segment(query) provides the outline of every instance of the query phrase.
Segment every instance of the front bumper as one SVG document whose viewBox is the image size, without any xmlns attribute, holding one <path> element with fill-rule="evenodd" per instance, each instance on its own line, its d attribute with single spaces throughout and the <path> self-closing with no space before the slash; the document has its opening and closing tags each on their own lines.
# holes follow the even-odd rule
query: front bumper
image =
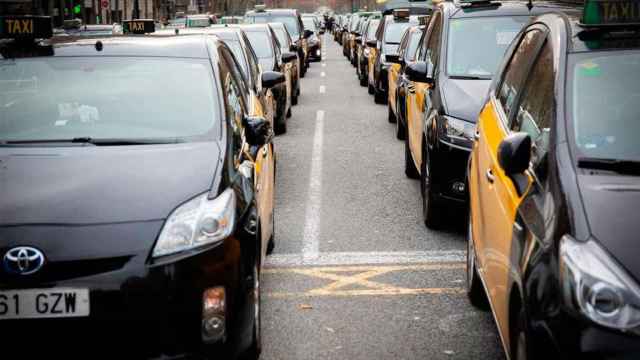
<svg viewBox="0 0 640 360">
<path fill-rule="evenodd" d="M 59 264 L 58 268 L 65 268 L 67 272 L 53 271 L 44 267 L 40 278 L 10 278 L 3 276 L 0 288 L 4 290 L 27 288 L 76 288 L 89 290 L 90 312 L 88 317 L 71 318 L 0 320 L 0 334 L 5 344 L 16 344 L 14 349 L 23 349 L 27 346 L 39 345 L 48 358 L 53 358 L 52 353 L 60 350 L 65 356 L 91 348 L 96 349 L 97 354 L 88 357 L 130 358 L 134 353 L 136 358 L 150 358 L 202 352 L 205 347 L 202 338 L 203 293 L 207 288 L 224 287 L 226 295 L 226 325 L 228 343 L 235 342 L 251 330 L 251 321 L 247 319 L 248 292 L 244 286 L 241 262 L 241 245 L 238 239 L 231 237 L 219 244 L 196 253 L 171 256 L 159 259 L 161 263 L 148 263 L 147 254 L 119 257 L 115 259 L 84 260 L 72 265 Z M 31 349 L 29 356 L 39 349 Z"/>
<path fill-rule="evenodd" d="M 468 197 L 468 187 L 466 181 L 466 173 L 469 155 L 471 150 L 457 146 L 440 138 L 431 159 L 440 165 L 432 172 L 432 187 L 441 198 L 452 201 L 461 205 L 466 204 Z"/>
</svg>

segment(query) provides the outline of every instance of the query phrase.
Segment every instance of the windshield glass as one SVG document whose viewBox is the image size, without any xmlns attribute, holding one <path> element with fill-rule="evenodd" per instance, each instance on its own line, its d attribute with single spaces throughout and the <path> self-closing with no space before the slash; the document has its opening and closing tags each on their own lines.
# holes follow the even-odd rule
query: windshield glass
<svg viewBox="0 0 640 360">
<path fill-rule="evenodd" d="M 315 20 L 311 18 L 302 18 L 302 20 L 305 30 L 317 31 Z"/>
<path fill-rule="evenodd" d="M 406 61 L 409 62 L 415 60 L 417 53 L 418 46 L 422 35 L 422 31 L 414 31 L 414 32 L 410 34 L 409 43 L 405 51 L 404 55 Z"/>
<path fill-rule="evenodd" d="M 224 43 L 228 45 L 237 61 L 241 65 L 243 74 L 247 80 L 250 78 L 248 64 L 244 55 L 241 43 L 239 41 L 231 40 L 224 40 Z"/>
<path fill-rule="evenodd" d="M 249 31 L 245 33 L 249 39 L 250 43 L 256 54 L 257 58 L 273 58 L 272 46 L 270 38 L 266 32 Z"/>
<path fill-rule="evenodd" d="M 389 24 L 386 29 L 385 33 L 384 38 L 385 43 L 399 44 L 406 29 L 414 24 L 407 22 L 395 22 Z"/>
<path fill-rule="evenodd" d="M 380 21 L 378 20 L 371 20 L 371 21 L 368 26 L 368 32 L 367 30 L 366 40 L 372 40 L 376 38 L 376 34 L 378 26 Z"/>
<path fill-rule="evenodd" d="M 220 125 L 211 66 L 208 60 L 193 59 L 114 57 L 69 57 L 65 58 L 35 58 L 15 61 L 0 59 L 0 141 L 41 140 L 63 140 L 77 138 L 106 139 L 127 139 L 188 138 L 211 134 L 217 139 Z"/>
<path fill-rule="evenodd" d="M 451 19 L 449 27 L 449 34 L 447 52 L 447 72 L 449 76 L 475 76 L 489 78 L 494 74 L 506 50 L 513 39 L 529 19 L 529 16 L 518 16 L 508 17 L 490 17 L 459 19 Z"/>
<path fill-rule="evenodd" d="M 300 37 L 300 33 L 298 19 L 293 16 L 252 16 L 247 18 L 247 22 L 250 23 L 262 24 L 263 23 L 283 23 L 286 27 L 291 36 L 295 39 Z"/>
<path fill-rule="evenodd" d="M 616 51 L 573 55 L 570 73 L 573 77 L 570 81 L 572 95 L 570 99 L 576 145 L 581 156 L 610 159 L 640 161 L 640 143 L 637 138 L 640 131 L 640 113 L 637 108 L 640 103 L 640 83 L 636 74 L 640 73 L 640 51 Z"/>
</svg>

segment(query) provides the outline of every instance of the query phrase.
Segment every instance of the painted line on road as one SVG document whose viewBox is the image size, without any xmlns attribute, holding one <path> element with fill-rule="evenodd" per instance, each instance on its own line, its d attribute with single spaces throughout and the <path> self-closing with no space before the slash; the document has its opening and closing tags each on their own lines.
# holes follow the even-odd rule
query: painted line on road
<svg viewBox="0 0 640 360">
<path fill-rule="evenodd" d="M 308 198 L 305 213 L 304 234 L 302 248 L 302 257 L 309 260 L 317 258 L 319 251 L 319 242 L 318 244 L 321 200 L 322 198 L 322 166 L 323 144 L 323 132 L 325 111 L 319 110 L 317 112 L 311 160 L 311 167 L 309 183 Z"/>
<path fill-rule="evenodd" d="M 320 94 L 324 94 L 326 91 L 326 86 L 322 85 L 319 88 L 319 92 Z"/>
<path fill-rule="evenodd" d="M 321 72 L 321 77 L 325 77 L 326 75 L 326 73 L 325 72 Z"/>
<path fill-rule="evenodd" d="M 322 67 L 326 67 L 326 63 L 322 63 L 321 65 Z"/>
<path fill-rule="evenodd" d="M 316 253 L 313 258 L 305 257 L 303 248 L 303 254 L 274 254 L 267 257 L 265 267 L 288 267 L 321 266 L 362 265 L 407 264 L 455 263 L 456 262 L 464 262 L 466 259 L 466 252 L 462 250 L 442 250 L 420 251 L 390 252 L 340 252 Z M 307 217 L 305 223 L 305 244 L 307 241 L 307 228 L 306 224 L 310 218 Z M 309 215 L 309 204 L 308 202 L 307 215 Z"/>
<path fill-rule="evenodd" d="M 460 287 L 455 287 L 453 288 L 429 288 L 407 289 L 369 290 L 348 290 L 336 291 L 328 293 L 310 293 L 302 292 L 298 293 L 292 292 L 267 292 L 260 295 L 266 298 L 283 299 L 299 298 L 322 297 L 345 297 L 368 296 L 389 296 L 412 295 L 460 295 L 465 293 L 465 289 Z"/>
</svg>

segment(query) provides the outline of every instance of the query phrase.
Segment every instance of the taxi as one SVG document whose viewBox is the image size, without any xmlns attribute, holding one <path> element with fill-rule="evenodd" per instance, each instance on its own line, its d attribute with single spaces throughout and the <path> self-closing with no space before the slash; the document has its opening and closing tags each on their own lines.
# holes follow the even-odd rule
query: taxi
<svg viewBox="0 0 640 360">
<path fill-rule="evenodd" d="M 383 104 L 387 102 L 388 90 L 388 71 L 392 64 L 386 61 L 386 55 L 397 55 L 400 41 L 406 29 L 412 26 L 419 24 L 418 15 L 411 15 L 410 9 L 395 9 L 391 15 L 385 15 L 381 21 L 376 33 L 376 49 L 378 50 L 373 53 L 375 57 L 371 61 L 372 65 L 369 70 L 370 70 L 368 78 L 369 93 L 374 95 L 374 101 L 379 104 Z M 431 8 L 424 7 L 426 12 L 431 12 Z"/>
<path fill-rule="evenodd" d="M 423 16 L 419 18 L 420 25 L 410 27 L 405 32 L 401 40 L 397 55 L 386 55 L 386 60 L 390 65 L 388 73 L 388 121 L 391 123 L 396 123 L 396 137 L 401 140 L 404 140 L 406 129 L 406 120 L 404 119 L 406 110 L 406 88 L 407 80 L 404 71 L 407 65 L 415 61 L 419 43 L 422 37 L 429 18 L 428 16 Z"/>
<path fill-rule="evenodd" d="M 516 36 L 495 76 L 478 120 L 477 137 L 473 144 L 468 172 L 470 191 L 470 217 L 468 229 L 467 291 L 472 304 L 484 306 L 487 299 L 498 327 L 505 350 L 511 359 L 635 359 L 640 357 L 640 267 L 637 244 L 640 223 L 637 210 L 640 199 L 640 146 L 637 135 L 640 131 L 640 84 L 637 77 L 640 67 L 640 2 L 636 0 L 610 1 L 588 0 L 583 11 L 556 12 L 537 17 Z"/>
<path fill-rule="evenodd" d="M 289 63 L 285 66 L 290 68 L 291 96 L 291 105 L 298 105 L 298 99 L 301 93 L 300 86 L 300 66 L 301 62 L 299 57 L 297 56 L 296 47 L 292 40 L 290 35 L 285 25 L 281 23 L 269 23 L 269 25 L 273 30 L 277 37 L 282 53 L 293 52 L 296 56 L 296 60 Z"/>
<path fill-rule="evenodd" d="M 420 178 L 422 196 L 423 220 L 427 227 L 437 229 L 445 225 L 449 219 L 464 216 L 468 198 L 466 179 L 466 167 L 475 131 L 475 123 L 493 76 L 506 50 L 514 37 L 533 16 L 552 11 L 562 10 L 567 7 L 546 3 L 530 3 L 517 1 L 501 2 L 482 0 L 471 0 L 456 2 L 441 2 L 437 4 L 420 46 L 416 61 L 408 66 L 405 71 L 409 80 L 407 99 L 407 136 L 405 142 L 405 173 L 409 178 Z"/>
<path fill-rule="evenodd" d="M 256 160 L 274 136 L 270 124 L 264 118 L 250 115 L 247 85 L 231 49 L 214 36 L 146 36 L 154 31 L 153 21 L 137 20 L 123 22 L 123 35 L 112 36 L 52 38 L 51 18 L 31 16 L 18 17 L 0 16 L 0 101 L 5 105 L 0 110 L 0 176 L 3 195 L 0 202 L 0 337 L 22 349 L 30 345 L 30 356 L 45 350 L 45 357 L 86 355 L 84 347 L 100 348 L 100 355 L 113 358 L 168 357 L 187 355 L 234 357 L 238 353 L 257 360 L 260 352 L 260 273 L 273 229 L 269 218 L 263 218 L 256 200 L 261 190 L 255 179 Z M 262 72 L 261 87 L 270 88 L 284 81 L 282 74 Z M 103 347 L 106 337 L 112 346 Z"/>
<path fill-rule="evenodd" d="M 360 83 L 360 86 L 366 87 L 368 82 L 368 74 L 369 58 L 372 50 L 370 45 L 370 41 L 375 41 L 375 34 L 380 22 L 380 17 L 370 17 L 366 22 L 364 28 L 363 26 L 362 34 L 358 40 L 357 60 L 356 73 Z"/>
</svg>

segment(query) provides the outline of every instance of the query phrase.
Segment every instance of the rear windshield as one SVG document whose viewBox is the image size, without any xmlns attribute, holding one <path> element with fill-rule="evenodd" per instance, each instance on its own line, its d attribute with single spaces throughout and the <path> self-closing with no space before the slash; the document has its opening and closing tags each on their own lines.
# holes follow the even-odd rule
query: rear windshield
<svg viewBox="0 0 640 360">
<path fill-rule="evenodd" d="M 246 18 L 247 23 L 263 24 L 266 23 L 281 23 L 285 25 L 288 31 L 294 39 L 301 37 L 301 32 L 299 26 L 298 18 L 294 16 L 276 16 L 268 15 L 266 16 L 250 16 Z"/>
<path fill-rule="evenodd" d="M 528 20 L 529 16 L 515 16 L 489 17 L 458 19 L 450 20 L 447 54 L 447 73 L 451 76 L 469 76 L 489 78 L 494 74 L 506 50 L 514 38 Z"/>
<path fill-rule="evenodd" d="M 202 138 L 219 138 L 220 121 L 211 66 L 208 60 L 191 59 L 116 57 L 90 57 L 56 58 L 51 57 L 0 61 L 0 141 L 47 140 L 65 140 L 77 138 L 106 139 L 169 139 L 178 138 L 186 141 Z"/>
<path fill-rule="evenodd" d="M 251 45 L 255 52 L 257 57 L 262 59 L 267 58 L 273 58 L 272 45 L 271 40 L 268 34 L 264 32 L 252 31 L 247 31 L 246 34 L 249 40 Z"/>
<path fill-rule="evenodd" d="M 415 24 L 407 22 L 395 22 L 389 24 L 386 29 L 384 37 L 385 39 L 385 43 L 399 44 L 406 29 Z"/>
<path fill-rule="evenodd" d="M 570 62 L 571 85 L 572 118 L 576 145 L 581 156 L 607 159 L 640 161 L 640 143 L 637 138 L 640 133 L 640 113 L 637 108 L 640 103 L 640 83 L 637 76 L 640 72 L 640 51 L 612 51 L 572 55 Z"/>
</svg>

